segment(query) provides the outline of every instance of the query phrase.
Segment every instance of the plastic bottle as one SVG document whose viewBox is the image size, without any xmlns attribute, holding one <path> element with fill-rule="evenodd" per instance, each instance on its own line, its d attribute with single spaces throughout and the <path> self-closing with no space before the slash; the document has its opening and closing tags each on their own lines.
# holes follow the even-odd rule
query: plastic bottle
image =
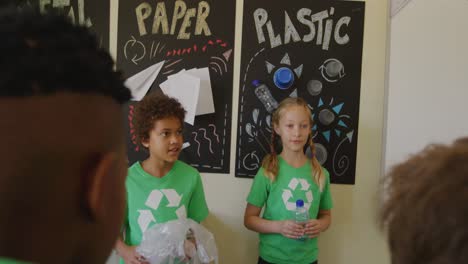
<svg viewBox="0 0 468 264">
<path fill-rule="evenodd" d="M 254 80 L 252 83 L 255 88 L 254 92 L 257 97 L 262 103 L 267 111 L 271 113 L 278 107 L 278 103 L 273 97 L 268 87 L 264 84 L 257 80 Z"/>
<path fill-rule="evenodd" d="M 295 219 L 296 223 L 301 224 L 305 229 L 305 226 L 309 219 L 309 213 L 307 209 L 307 208 L 304 207 L 304 201 L 300 199 L 296 201 Z M 304 241 L 308 238 L 307 237 L 305 234 L 297 240 Z"/>
</svg>

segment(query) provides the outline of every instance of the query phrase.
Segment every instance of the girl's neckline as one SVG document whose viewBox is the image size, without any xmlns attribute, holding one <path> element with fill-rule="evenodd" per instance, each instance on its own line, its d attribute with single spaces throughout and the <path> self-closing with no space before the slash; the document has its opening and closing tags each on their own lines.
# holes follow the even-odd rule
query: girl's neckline
<svg viewBox="0 0 468 264">
<path fill-rule="evenodd" d="M 287 162 L 286 159 L 285 159 L 280 155 L 278 155 L 281 160 L 287 165 L 290 167 L 295 169 L 299 169 L 304 167 L 308 165 L 309 161 L 309 160 L 310 159 L 306 158 L 303 163 L 298 166 L 294 166 Z"/>
</svg>

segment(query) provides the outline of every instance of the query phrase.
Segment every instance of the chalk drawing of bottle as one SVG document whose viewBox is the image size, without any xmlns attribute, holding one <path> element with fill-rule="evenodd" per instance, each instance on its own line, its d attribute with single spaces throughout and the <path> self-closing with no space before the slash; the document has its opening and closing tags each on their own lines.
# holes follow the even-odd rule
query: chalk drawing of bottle
<svg viewBox="0 0 468 264">
<path fill-rule="evenodd" d="M 255 88 L 254 92 L 257 97 L 262 103 L 267 111 L 271 113 L 278 107 L 278 103 L 273 97 L 269 89 L 266 85 L 262 83 L 258 80 L 253 80 L 252 84 Z"/>
</svg>

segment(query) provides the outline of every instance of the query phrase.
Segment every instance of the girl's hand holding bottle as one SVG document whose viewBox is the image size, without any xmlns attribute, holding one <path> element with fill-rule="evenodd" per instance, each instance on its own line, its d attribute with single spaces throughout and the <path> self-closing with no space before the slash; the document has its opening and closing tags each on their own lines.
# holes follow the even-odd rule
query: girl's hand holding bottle
<svg viewBox="0 0 468 264">
<path fill-rule="evenodd" d="M 312 219 L 308 221 L 305 227 L 305 233 L 307 237 L 312 238 L 318 237 L 322 231 L 323 232 L 326 229 L 320 220 L 316 219 Z"/>
<path fill-rule="evenodd" d="M 279 232 L 277 233 L 280 233 L 285 237 L 293 239 L 297 239 L 304 235 L 304 231 L 305 231 L 304 227 L 300 224 L 292 220 L 285 220 L 283 221 L 278 221 L 278 227 Z"/>
</svg>

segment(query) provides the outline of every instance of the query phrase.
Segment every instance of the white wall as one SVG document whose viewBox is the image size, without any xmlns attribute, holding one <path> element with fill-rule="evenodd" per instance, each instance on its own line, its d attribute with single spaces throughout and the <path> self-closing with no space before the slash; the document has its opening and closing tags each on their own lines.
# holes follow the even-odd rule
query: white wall
<svg viewBox="0 0 468 264">
<path fill-rule="evenodd" d="M 357 163 L 356 184 L 352 186 L 338 185 L 332 185 L 332 194 L 334 199 L 333 220 L 332 227 L 319 239 L 320 252 L 319 259 L 321 263 L 340 264 L 372 264 L 376 263 L 383 264 L 389 263 L 387 250 L 384 240 L 375 223 L 376 196 L 377 186 L 381 169 L 385 81 L 388 26 L 388 0 L 366 0 L 366 7 L 362 80 Z M 234 178 L 234 166 L 236 129 L 232 129 L 232 135 L 231 174 L 202 174 L 207 200 L 211 213 L 205 224 L 215 234 L 217 238 L 221 264 L 245 264 L 256 263 L 257 253 L 257 235 L 243 227 L 243 213 L 245 205 L 245 199 L 249 190 L 252 180 L 248 179 Z M 242 0 L 237 0 L 236 35 L 236 44 L 234 67 L 233 122 L 233 128 L 237 127 L 237 119 L 240 58 Z M 116 25 L 111 25 L 111 50 L 115 55 L 116 39 Z M 112 0 L 113 19 L 115 19 L 116 6 L 117 0 Z M 115 263 L 115 258 L 108 262 Z"/>
<path fill-rule="evenodd" d="M 391 20 L 391 39 L 390 62 L 386 139 L 385 165 L 387 169 L 392 165 L 403 160 L 410 154 L 421 150 L 426 144 L 434 142 L 447 143 L 458 137 L 468 134 L 467 108 L 468 88 L 468 21 L 466 17 L 468 10 L 468 0 L 413 0 Z"/>
</svg>

